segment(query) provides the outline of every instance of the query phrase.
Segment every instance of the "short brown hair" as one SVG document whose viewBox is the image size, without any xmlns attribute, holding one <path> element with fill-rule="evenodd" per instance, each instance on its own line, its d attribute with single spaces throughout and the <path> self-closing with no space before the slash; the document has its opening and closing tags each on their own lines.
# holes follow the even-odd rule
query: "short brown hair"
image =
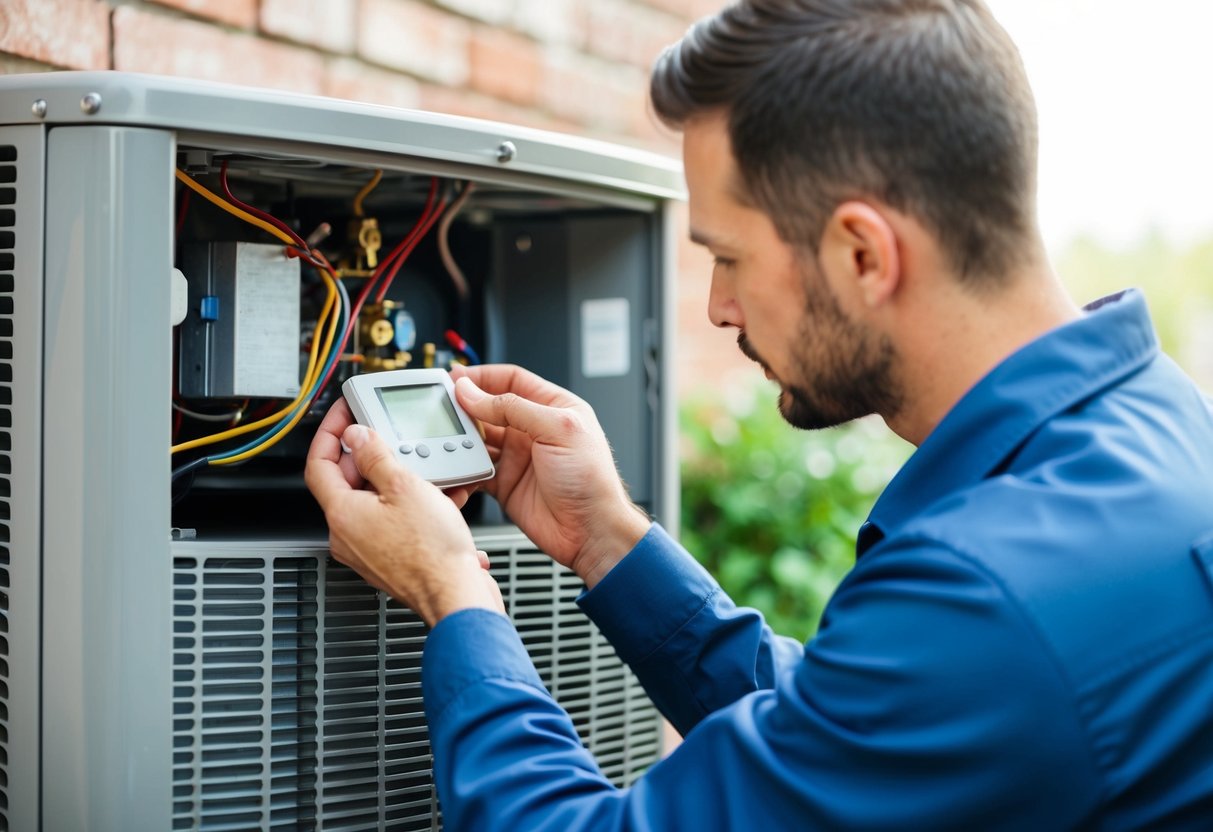
<svg viewBox="0 0 1213 832">
<path fill-rule="evenodd" d="M 873 197 L 918 219 L 937 236 L 963 281 L 984 286 L 1021 261 L 1035 223 L 1037 131 L 1035 106 L 1018 51 L 981 0 L 741 0 L 712 17 L 700 21 L 659 57 L 651 80 L 651 97 L 658 117 L 677 128 L 695 116 L 720 109 L 727 113 L 731 142 L 746 197 L 770 216 L 783 240 L 816 251 L 827 219 L 839 202 L 849 198 Z"/>
</svg>

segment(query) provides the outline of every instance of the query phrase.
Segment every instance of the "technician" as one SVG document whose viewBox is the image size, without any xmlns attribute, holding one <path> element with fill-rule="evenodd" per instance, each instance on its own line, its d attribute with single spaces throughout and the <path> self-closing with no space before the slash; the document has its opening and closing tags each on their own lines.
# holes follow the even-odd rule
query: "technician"
<svg viewBox="0 0 1213 832">
<path fill-rule="evenodd" d="M 314 439 L 306 479 L 328 516 L 333 553 L 432 624 L 423 659 L 424 696 L 445 823 L 450 830 L 1087 829 L 1213 829 L 1213 406 L 1160 350 L 1141 295 L 1131 290 L 1078 309 L 1050 271 L 1035 220 L 1037 126 L 1033 102 L 1017 50 L 980 0 L 743 0 L 695 26 L 659 59 L 650 87 L 657 114 L 682 131 L 692 236 L 716 257 L 708 315 L 716 326 L 737 329 L 739 347 L 780 384 L 779 409 L 792 425 L 813 430 L 876 412 L 918 449 L 880 498 L 857 538 L 857 562 L 828 605 L 818 634 L 805 645 L 773 635 L 755 611 L 737 608 L 695 561 L 630 503 L 592 409 L 570 393 L 512 366 L 469 368 L 456 384 L 462 406 L 486 425 L 498 472 L 484 487 L 537 545 L 586 581 L 581 603 L 685 740 L 627 791 L 612 787 L 579 741 L 569 718 L 542 687 L 458 510 L 468 491 L 445 495 L 394 463 L 390 449 L 335 405 Z"/>
</svg>

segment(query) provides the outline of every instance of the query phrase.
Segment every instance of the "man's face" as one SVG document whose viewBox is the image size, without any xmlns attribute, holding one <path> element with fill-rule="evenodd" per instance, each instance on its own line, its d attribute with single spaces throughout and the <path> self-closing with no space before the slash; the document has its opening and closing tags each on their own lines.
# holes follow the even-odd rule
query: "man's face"
<svg viewBox="0 0 1213 832">
<path fill-rule="evenodd" d="M 779 409 L 789 424 L 806 429 L 829 427 L 875 412 L 888 417 L 900 408 L 900 395 L 894 378 L 895 352 L 890 340 L 848 315 L 815 257 L 782 241 L 767 214 L 740 201 L 737 176 L 724 116 L 708 116 L 691 121 L 684 128 L 684 162 L 688 187 L 692 239 L 706 246 L 715 258 L 708 314 L 715 326 L 738 328 L 738 347 L 780 385 Z"/>
</svg>

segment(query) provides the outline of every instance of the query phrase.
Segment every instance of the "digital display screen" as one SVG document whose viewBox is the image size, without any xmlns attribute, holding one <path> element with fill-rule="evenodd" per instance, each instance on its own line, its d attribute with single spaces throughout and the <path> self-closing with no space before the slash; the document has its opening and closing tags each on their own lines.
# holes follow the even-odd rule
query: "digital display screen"
<svg viewBox="0 0 1213 832">
<path fill-rule="evenodd" d="M 444 385 L 440 384 L 424 384 L 377 388 L 377 394 L 400 440 L 411 440 L 459 435 L 465 432 Z"/>
</svg>

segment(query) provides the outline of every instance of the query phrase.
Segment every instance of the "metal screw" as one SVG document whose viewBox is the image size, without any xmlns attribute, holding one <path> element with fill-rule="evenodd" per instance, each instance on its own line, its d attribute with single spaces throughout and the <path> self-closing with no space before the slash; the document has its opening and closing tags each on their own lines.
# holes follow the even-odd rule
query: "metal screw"
<svg viewBox="0 0 1213 832">
<path fill-rule="evenodd" d="M 31 109 L 33 115 L 37 118 L 43 118 L 47 115 L 48 106 L 45 99 L 38 99 L 33 102 Z"/>
<path fill-rule="evenodd" d="M 497 161 L 503 164 L 508 163 L 514 160 L 517 154 L 517 148 L 513 142 L 508 140 L 502 142 L 497 149 Z"/>
<path fill-rule="evenodd" d="M 91 115 L 97 113 L 101 107 L 102 101 L 101 96 L 95 92 L 90 92 L 83 97 L 81 101 L 81 109 L 84 114 Z"/>
</svg>

